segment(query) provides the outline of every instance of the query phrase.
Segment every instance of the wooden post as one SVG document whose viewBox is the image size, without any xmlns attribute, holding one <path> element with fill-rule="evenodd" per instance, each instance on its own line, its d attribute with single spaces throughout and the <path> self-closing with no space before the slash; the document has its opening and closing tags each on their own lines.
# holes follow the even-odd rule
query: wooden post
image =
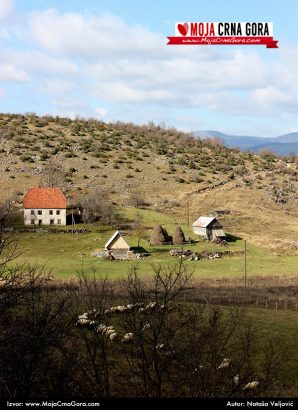
<svg viewBox="0 0 298 410">
<path fill-rule="evenodd" d="M 72 235 L 74 235 L 75 225 L 76 225 L 75 220 L 75 218 L 73 212 L 73 208 L 72 211 Z"/>
<path fill-rule="evenodd" d="M 187 220 L 188 226 L 189 228 L 190 220 L 190 209 L 189 200 L 188 198 L 187 207 Z"/>
<path fill-rule="evenodd" d="M 244 240 L 244 283 L 246 289 L 247 286 L 247 249 L 246 240 Z"/>
</svg>

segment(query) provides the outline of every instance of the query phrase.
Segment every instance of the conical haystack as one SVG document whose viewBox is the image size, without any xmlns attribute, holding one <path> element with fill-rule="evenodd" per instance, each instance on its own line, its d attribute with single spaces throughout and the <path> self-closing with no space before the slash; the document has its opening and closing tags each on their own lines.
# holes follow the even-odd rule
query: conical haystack
<svg viewBox="0 0 298 410">
<path fill-rule="evenodd" d="M 158 225 L 154 227 L 151 233 L 150 241 L 150 245 L 156 245 L 165 244 L 169 242 L 169 240 L 170 240 L 166 230 L 159 225 Z"/>
<path fill-rule="evenodd" d="M 182 230 L 179 226 L 177 226 L 173 234 L 173 244 L 175 245 L 179 245 L 184 243 L 185 241 L 185 236 Z"/>
</svg>

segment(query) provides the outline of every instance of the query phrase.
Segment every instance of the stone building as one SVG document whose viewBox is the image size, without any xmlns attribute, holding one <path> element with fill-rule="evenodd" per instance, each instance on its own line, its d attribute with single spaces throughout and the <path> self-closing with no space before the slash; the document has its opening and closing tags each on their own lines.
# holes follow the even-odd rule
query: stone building
<svg viewBox="0 0 298 410">
<path fill-rule="evenodd" d="M 47 187 L 35 187 L 28 190 L 23 199 L 24 217 L 24 225 L 66 225 L 66 211 L 67 201 L 65 196 L 59 188 Z"/>
</svg>

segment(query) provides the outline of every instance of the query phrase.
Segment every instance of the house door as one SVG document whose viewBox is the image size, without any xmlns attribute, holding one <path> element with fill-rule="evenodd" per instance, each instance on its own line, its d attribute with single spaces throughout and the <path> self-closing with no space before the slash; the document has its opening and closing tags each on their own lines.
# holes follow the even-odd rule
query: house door
<svg viewBox="0 0 298 410">
<path fill-rule="evenodd" d="M 212 239 L 212 229 L 208 228 L 206 230 L 206 235 L 209 241 L 210 240 Z"/>
<path fill-rule="evenodd" d="M 42 225 L 42 220 L 38 220 L 38 225 Z"/>
</svg>

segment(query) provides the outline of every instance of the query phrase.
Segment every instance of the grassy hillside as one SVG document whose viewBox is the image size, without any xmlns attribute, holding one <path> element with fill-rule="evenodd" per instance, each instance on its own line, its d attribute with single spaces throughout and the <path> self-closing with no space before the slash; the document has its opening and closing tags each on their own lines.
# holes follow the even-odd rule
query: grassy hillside
<svg viewBox="0 0 298 410">
<path fill-rule="evenodd" d="M 98 189 L 107 192 L 110 199 L 123 215 L 132 212 L 128 206 L 139 200 L 147 205 L 147 209 L 160 212 L 169 218 L 168 222 L 180 224 L 188 222 L 188 215 L 191 223 L 199 216 L 217 210 L 228 209 L 232 213 L 221 217 L 226 230 L 234 235 L 248 239 L 251 244 L 267 248 L 277 253 L 298 255 L 298 204 L 297 164 L 291 158 L 278 158 L 266 153 L 261 156 L 223 147 L 216 140 L 204 141 L 194 139 L 183 133 L 150 124 L 140 127 L 130 124 L 106 124 L 93 120 L 57 118 L 1 114 L 0 119 L 0 167 L 1 181 L 0 202 L 14 197 L 21 208 L 22 197 L 27 188 L 40 184 L 52 184 L 60 186 L 66 193 L 69 203 L 76 203 L 88 193 Z M 164 219 L 161 215 L 152 222 L 148 212 L 145 223 L 149 223 Z"/>
</svg>

